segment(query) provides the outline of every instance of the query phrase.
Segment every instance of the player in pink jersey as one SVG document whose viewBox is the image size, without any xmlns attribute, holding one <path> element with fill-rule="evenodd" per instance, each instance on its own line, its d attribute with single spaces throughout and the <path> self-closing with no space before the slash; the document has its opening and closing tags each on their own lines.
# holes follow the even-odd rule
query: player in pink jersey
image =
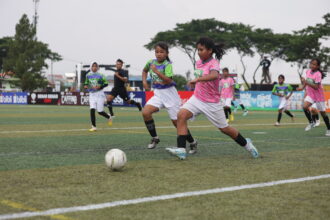
<svg viewBox="0 0 330 220">
<path fill-rule="evenodd" d="M 233 121 L 234 119 L 234 118 L 231 111 L 231 103 L 233 99 L 234 93 L 234 85 L 235 83 L 233 79 L 229 76 L 229 72 L 228 68 L 223 68 L 222 72 L 223 72 L 222 76 L 220 80 L 220 84 L 219 85 L 221 89 L 221 101 L 223 102 L 225 115 L 228 123 L 229 121 L 229 115 L 230 117 L 230 121 Z"/>
<path fill-rule="evenodd" d="M 329 119 L 325 111 L 326 109 L 325 104 L 325 100 L 324 96 L 323 89 L 321 82 L 325 75 L 320 69 L 320 60 L 316 59 L 312 59 L 310 63 L 310 69 L 307 71 L 306 75 L 306 79 L 302 77 L 301 80 L 303 84 L 304 87 L 306 87 L 306 96 L 304 100 L 304 107 L 303 105 L 304 112 L 309 122 L 308 126 L 305 129 L 305 131 L 308 131 L 315 126 L 310 113 L 309 108 L 310 107 L 315 103 L 317 108 L 320 112 L 327 127 L 326 136 L 330 136 L 330 126 Z"/>
<path fill-rule="evenodd" d="M 257 149 L 253 145 L 250 139 L 246 139 L 234 128 L 230 127 L 226 121 L 223 106 L 220 101 L 219 82 L 220 75 L 219 74 L 219 61 L 224 53 L 222 46 L 214 44 L 213 40 L 207 37 L 201 37 L 196 44 L 198 53 L 200 60 L 196 62 L 195 76 L 196 78 L 188 83 L 191 87 L 195 86 L 194 94 L 181 108 L 178 114 L 177 127 L 177 147 L 171 148 L 165 148 L 168 152 L 182 159 L 186 159 L 186 142 L 188 133 L 187 122 L 190 119 L 202 113 L 206 116 L 211 123 L 217 127 L 220 131 L 229 136 L 239 144 L 249 151 L 255 159 L 259 156 Z M 214 53 L 217 59 L 213 58 Z"/>
</svg>

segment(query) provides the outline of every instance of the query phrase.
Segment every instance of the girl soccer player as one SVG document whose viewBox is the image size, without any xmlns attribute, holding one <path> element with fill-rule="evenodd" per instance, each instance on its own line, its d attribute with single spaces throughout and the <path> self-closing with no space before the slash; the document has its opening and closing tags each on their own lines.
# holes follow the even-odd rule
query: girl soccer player
<svg viewBox="0 0 330 220">
<path fill-rule="evenodd" d="M 242 108 L 243 112 L 243 116 L 246 116 L 248 114 L 248 110 L 245 107 L 243 103 L 240 98 L 240 89 L 241 85 L 238 82 L 238 77 L 236 80 L 234 79 L 235 82 L 234 87 L 234 99 L 231 104 L 234 108 L 234 110 L 235 114 L 238 108 L 239 105 Z"/>
<path fill-rule="evenodd" d="M 279 75 L 278 78 L 278 84 L 274 85 L 272 92 L 273 95 L 281 97 L 280 98 L 280 104 L 278 108 L 278 115 L 277 120 L 275 124 L 275 126 L 279 126 L 280 124 L 281 119 L 283 110 L 290 118 L 291 116 L 292 122 L 294 119 L 294 117 L 288 109 L 287 111 L 287 100 L 292 96 L 293 92 L 292 86 L 290 84 L 286 84 L 284 83 L 285 79 L 284 75 Z"/>
<path fill-rule="evenodd" d="M 156 131 L 155 123 L 151 115 L 163 108 L 166 108 L 170 118 L 175 128 L 177 124 L 177 114 L 180 108 L 181 100 L 175 87 L 176 85 L 172 79 L 173 75 L 172 64 L 168 56 L 169 52 L 167 44 L 163 42 L 159 42 L 154 46 L 156 59 L 149 60 L 145 66 L 142 73 L 142 77 L 144 89 L 147 91 L 149 90 L 149 86 L 147 82 L 148 71 L 149 72 L 152 80 L 152 86 L 154 90 L 154 95 L 146 104 L 143 109 L 142 114 L 147 128 L 152 138 L 151 142 L 148 146 L 148 149 L 153 149 L 160 141 Z M 197 143 L 189 133 L 187 139 L 190 144 L 191 149 L 190 153 L 196 153 Z"/>
<path fill-rule="evenodd" d="M 231 103 L 233 99 L 234 93 L 234 86 L 235 82 L 234 82 L 233 78 L 229 77 L 229 72 L 228 68 L 223 68 L 222 72 L 223 72 L 219 85 L 221 89 L 221 99 L 224 105 L 224 110 L 227 122 L 228 124 L 229 120 L 229 115 L 230 117 L 230 121 L 233 121 L 234 119 L 234 118 L 231 111 Z"/>
<path fill-rule="evenodd" d="M 321 83 L 323 78 L 325 77 L 325 75 L 320 69 L 320 60 L 316 59 L 312 59 L 310 63 L 310 68 L 306 73 L 306 79 L 302 76 L 301 80 L 303 84 L 306 89 L 306 96 L 304 100 L 304 107 L 303 105 L 304 112 L 309 122 L 308 126 L 305 128 L 305 132 L 306 131 L 312 130 L 310 129 L 314 127 L 314 125 L 309 108 L 311 106 L 315 103 L 317 108 L 320 112 L 321 116 L 322 116 L 327 128 L 325 135 L 330 137 L 330 126 L 329 119 L 325 111 L 326 109 L 325 104 L 325 100 L 323 92 L 323 88 Z"/>
<path fill-rule="evenodd" d="M 219 129 L 220 131 L 229 136 L 248 151 L 249 151 L 255 159 L 259 156 L 257 149 L 253 145 L 250 139 L 246 139 L 234 128 L 229 126 L 226 121 L 222 103 L 220 102 L 219 81 L 220 76 L 219 73 L 219 62 L 216 60 L 220 60 L 224 52 L 221 46 L 215 45 L 212 39 L 205 37 L 201 37 L 197 43 L 197 48 L 200 59 L 196 64 L 195 74 L 196 78 L 188 83 L 191 86 L 195 86 L 194 94 L 181 108 L 178 114 L 177 129 L 177 148 L 165 148 L 168 152 L 182 159 L 186 159 L 186 141 L 188 137 L 187 120 L 201 113 L 205 114 L 209 121 Z M 217 59 L 211 57 L 214 53 Z"/>
<path fill-rule="evenodd" d="M 96 127 L 95 109 L 97 109 L 99 115 L 100 115 L 108 119 L 108 125 L 111 126 L 112 124 L 111 116 L 108 114 L 104 112 L 104 105 L 105 95 L 103 91 L 103 87 L 104 89 L 108 84 L 107 80 L 106 80 L 104 75 L 98 72 L 99 68 L 99 66 L 97 62 L 92 62 L 91 66 L 90 67 L 90 72 L 86 75 L 86 79 L 84 84 L 84 88 L 89 90 L 90 116 L 92 127 L 88 130 L 92 132 L 97 130 Z"/>
</svg>

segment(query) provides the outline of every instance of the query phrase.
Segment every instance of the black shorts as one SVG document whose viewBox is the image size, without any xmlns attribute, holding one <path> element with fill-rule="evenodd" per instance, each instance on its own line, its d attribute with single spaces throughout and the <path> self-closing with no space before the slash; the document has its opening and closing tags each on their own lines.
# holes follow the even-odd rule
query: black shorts
<svg viewBox="0 0 330 220">
<path fill-rule="evenodd" d="M 110 95 L 111 95 L 115 97 L 117 97 L 119 95 L 124 101 L 128 101 L 129 99 L 128 94 L 127 96 L 127 91 L 125 87 L 115 87 L 111 90 Z"/>
</svg>

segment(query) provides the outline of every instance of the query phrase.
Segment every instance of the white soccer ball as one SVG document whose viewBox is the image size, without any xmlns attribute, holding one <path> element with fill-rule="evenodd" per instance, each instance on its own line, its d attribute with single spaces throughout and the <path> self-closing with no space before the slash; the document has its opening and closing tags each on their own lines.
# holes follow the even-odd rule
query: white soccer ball
<svg viewBox="0 0 330 220">
<path fill-rule="evenodd" d="M 105 162 L 108 168 L 115 171 L 121 170 L 125 165 L 127 161 L 126 155 L 122 150 L 118 149 L 112 149 L 108 151 L 105 156 Z"/>
</svg>

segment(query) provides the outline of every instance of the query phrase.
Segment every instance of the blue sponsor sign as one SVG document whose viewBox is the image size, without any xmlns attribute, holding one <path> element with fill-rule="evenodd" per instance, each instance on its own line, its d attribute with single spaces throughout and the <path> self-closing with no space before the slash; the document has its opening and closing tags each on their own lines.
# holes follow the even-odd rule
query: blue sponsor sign
<svg viewBox="0 0 330 220">
<path fill-rule="evenodd" d="M 128 91 L 127 93 L 130 100 L 133 100 L 137 102 L 140 102 L 143 107 L 145 104 L 145 100 L 146 100 L 145 96 L 145 92 L 139 91 L 141 92 L 133 91 Z M 122 106 L 131 107 L 135 107 L 135 105 L 133 105 L 127 104 L 119 95 L 112 101 L 113 106 Z M 106 95 L 110 94 L 110 92 L 105 92 Z"/>
<path fill-rule="evenodd" d="M 240 93 L 240 98 L 243 104 L 250 109 L 262 110 L 273 109 L 277 109 L 279 106 L 280 102 L 280 98 L 277 96 L 272 95 L 272 91 L 244 91 Z M 304 93 L 302 92 L 294 92 L 293 94 L 288 101 L 287 105 L 288 109 L 295 110 L 301 110 L 303 101 Z"/>
<path fill-rule="evenodd" d="M 27 93 L 23 92 L 9 92 L 7 93 L 0 93 L 0 104 L 28 104 L 28 97 Z"/>
</svg>

